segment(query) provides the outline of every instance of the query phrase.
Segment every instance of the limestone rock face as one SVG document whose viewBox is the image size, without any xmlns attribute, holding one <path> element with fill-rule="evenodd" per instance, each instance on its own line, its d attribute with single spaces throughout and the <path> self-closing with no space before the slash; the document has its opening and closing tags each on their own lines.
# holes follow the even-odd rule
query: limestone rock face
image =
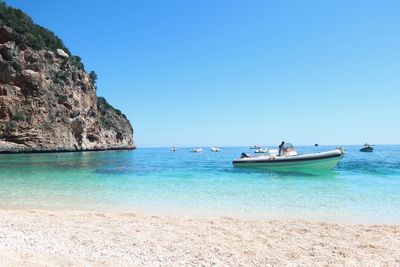
<svg viewBox="0 0 400 267">
<path fill-rule="evenodd" d="M 58 55 L 65 58 L 68 58 L 69 56 L 64 50 L 60 49 L 56 49 Z"/>
<path fill-rule="evenodd" d="M 96 96 L 95 87 L 88 74 L 73 61 L 66 52 L 60 49 L 53 51 L 44 49 L 36 50 L 30 47 L 24 42 L 23 37 L 9 27 L 0 26 L 0 152 L 76 151 L 82 150 L 131 149 L 135 148 L 133 136 L 133 129 L 128 119 L 118 110 L 113 108 L 103 99 Z"/>
</svg>

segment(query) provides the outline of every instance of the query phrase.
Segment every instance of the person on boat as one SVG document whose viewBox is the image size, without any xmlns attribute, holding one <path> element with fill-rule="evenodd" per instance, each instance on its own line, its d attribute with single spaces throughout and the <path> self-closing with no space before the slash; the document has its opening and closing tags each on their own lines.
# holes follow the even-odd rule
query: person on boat
<svg viewBox="0 0 400 267">
<path fill-rule="evenodd" d="M 283 155 L 280 153 L 282 153 L 284 149 L 284 145 L 285 143 L 283 140 L 279 146 L 279 156 Z"/>
<path fill-rule="evenodd" d="M 247 154 L 243 152 L 241 155 L 241 158 L 248 158 L 251 157 Z"/>
</svg>

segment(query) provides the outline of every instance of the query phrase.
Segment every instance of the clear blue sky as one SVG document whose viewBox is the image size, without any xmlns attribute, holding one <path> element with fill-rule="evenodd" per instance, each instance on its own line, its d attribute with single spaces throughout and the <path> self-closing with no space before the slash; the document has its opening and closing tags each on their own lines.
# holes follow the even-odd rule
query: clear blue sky
<svg viewBox="0 0 400 267">
<path fill-rule="evenodd" d="M 227 145 L 279 144 L 283 139 L 298 144 L 359 144 L 367 141 L 373 143 L 399 143 L 400 133 L 400 1 L 319 1 L 237 1 L 233 0 L 171 1 L 83 1 L 7 0 L 8 5 L 20 8 L 31 16 L 35 22 L 55 32 L 72 52 L 82 58 L 87 70 L 94 70 L 99 74 L 98 93 L 126 114 L 135 127 L 137 146 Z"/>
</svg>

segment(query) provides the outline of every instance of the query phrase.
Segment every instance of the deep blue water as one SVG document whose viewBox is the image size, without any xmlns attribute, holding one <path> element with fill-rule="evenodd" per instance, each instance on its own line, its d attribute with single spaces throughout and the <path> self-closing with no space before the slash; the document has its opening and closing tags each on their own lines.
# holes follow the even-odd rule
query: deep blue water
<svg viewBox="0 0 400 267">
<path fill-rule="evenodd" d="M 347 153 L 336 169 L 319 175 L 295 173 L 278 173 L 256 170 L 234 168 L 231 163 L 232 159 L 239 156 L 241 152 L 251 152 L 250 148 L 222 148 L 221 153 L 213 153 L 206 147 L 202 153 L 189 153 L 189 148 L 181 148 L 176 152 L 170 152 L 168 148 L 142 148 L 132 151 L 118 151 L 71 153 L 0 155 L 0 205 L 4 208 L 74 209 L 110 211 L 125 211 L 202 216 L 225 215 L 249 218 L 286 219 L 304 219 L 367 223 L 400 223 L 400 146 L 376 146 L 373 153 L 358 152 L 359 146 L 346 146 Z M 303 153 L 327 150 L 335 147 L 322 146 L 318 147 L 298 147 L 298 152 Z"/>
</svg>

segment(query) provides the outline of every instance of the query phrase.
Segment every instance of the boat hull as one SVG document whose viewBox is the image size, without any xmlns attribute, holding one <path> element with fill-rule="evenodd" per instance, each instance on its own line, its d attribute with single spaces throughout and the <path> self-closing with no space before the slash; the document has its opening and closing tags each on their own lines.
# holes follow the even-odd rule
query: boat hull
<svg viewBox="0 0 400 267">
<path fill-rule="evenodd" d="M 340 150 L 335 151 L 331 151 L 324 153 L 316 153 L 313 155 L 307 155 L 273 159 L 265 157 L 265 158 L 258 157 L 239 159 L 235 159 L 233 162 L 234 167 L 238 167 L 253 168 L 270 170 L 275 171 L 314 171 L 329 170 L 335 168 L 338 163 L 342 158 L 344 154 L 344 152 Z"/>
<path fill-rule="evenodd" d="M 373 152 L 373 147 L 363 147 L 365 148 L 361 148 L 360 151 L 363 152 Z"/>
</svg>

